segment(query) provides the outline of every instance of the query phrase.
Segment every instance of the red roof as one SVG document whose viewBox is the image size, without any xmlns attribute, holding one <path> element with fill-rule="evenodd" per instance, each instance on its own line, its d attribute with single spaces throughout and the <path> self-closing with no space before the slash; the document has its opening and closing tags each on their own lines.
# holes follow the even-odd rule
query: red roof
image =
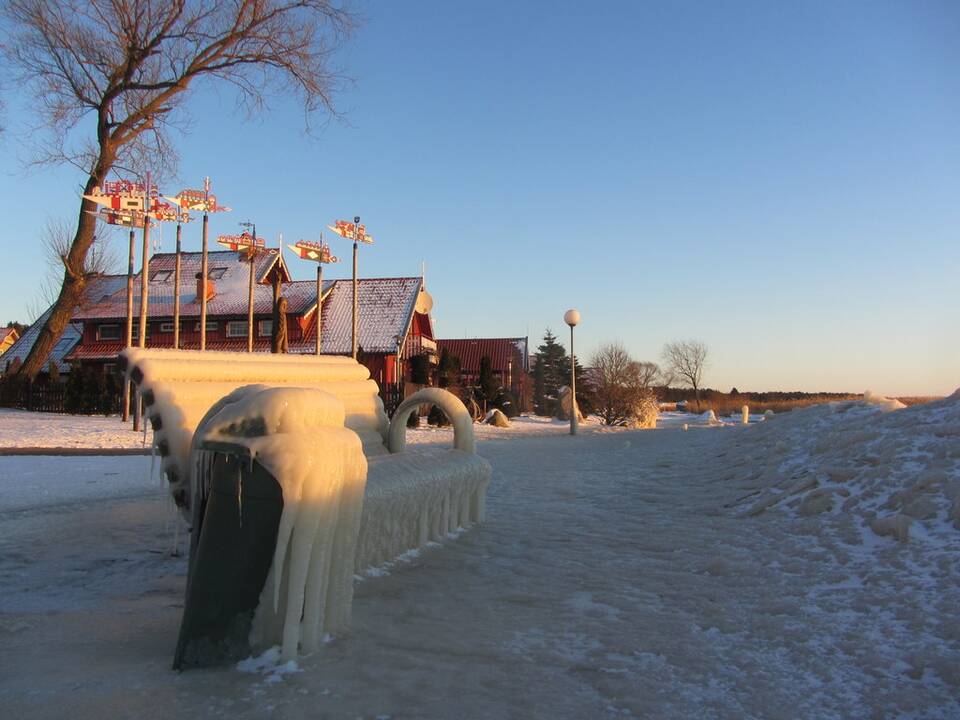
<svg viewBox="0 0 960 720">
<path fill-rule="evenodd" d="M 461 371 L 466 374 L 479 374 L 480 362 L 482 357 L 486 356 L 490 357 L 493 371 L 505 374 L 511 369 L 515 372 L 528 370 L 527 345 L 527 338 L 489 338 L 485 339 L 437 339 L 438 353 L 445 349 L 452 355 L 460 359 Z"/>
</svg>

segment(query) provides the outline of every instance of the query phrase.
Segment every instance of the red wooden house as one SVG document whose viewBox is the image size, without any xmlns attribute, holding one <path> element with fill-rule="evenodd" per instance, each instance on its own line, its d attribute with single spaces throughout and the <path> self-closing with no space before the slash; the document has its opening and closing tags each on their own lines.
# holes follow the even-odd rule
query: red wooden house
<svg viewBox="0 0 960 720">
<path fill-rule="evenodd" d="M 421 277 L 365 278 L 359 280 L 359 336 L 360 358 L 380 385 L 396 383 L 409 373 L 408 361 L 413 355 L 426 354 L 435 363 L 436 349 L 426 292 Z M 287 328 L 290 353 L 311 353 L 315 352 L 316 281 L 292 281 L 281 254 L 273 248 L 254 260 L 254 351 L 269 352 L 272 328 L 273 280 L 280 281 L 281 294 L 287 299 Z M 247 313 L 250 265 L 235 251 L 218 251 L 208 253 L 207 316 L 206 349 L 213 351 L 247 351 Z M 66 358 L 67 362 L 111 370 L 126 342 L 126 287 L 79 309 L 72 320 L 82 324 L 82 338 Z M 175 254 L 155 254 L 149 262 L 147 347 L 173 347 L 174 272 Z M 351 351 L 352 313 L 352 283 L 351 279 L 324 280 L 322 291 L 322 353 L 348 355 Z M 198 349 L 200 340 L 200 253 L 181 253 L 180 349 Z M 139 326 L 140 276 L 134 279 L 133 345 L 138 343 Z"/>
</svg>

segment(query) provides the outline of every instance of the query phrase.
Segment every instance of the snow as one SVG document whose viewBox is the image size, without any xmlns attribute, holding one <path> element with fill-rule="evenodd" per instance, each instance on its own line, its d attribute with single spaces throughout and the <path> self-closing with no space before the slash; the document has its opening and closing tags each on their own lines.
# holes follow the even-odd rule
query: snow
<svg viewBox="0 0 960 720">
<path fill-rule="evenodd" d="M 133 432 L 131 424 L 123 425 L 117 416 L 88 416 L 46 413 L 0 408 L 0 448 L 100 448 L 149 449 L 152 444 L 152 430 L 147 430 L 146 443 L 142 432 Z"/>
<path fill-rule="evenodd" d="M 67 458 L 0 457 L 0 706 L 8 717 L 59 718 L 68 704 L 72 718 L 201 716 L 206 717 L 532 717 L 955 718 L 960 716 L 960 545 L 960 399 L 956 397 L 900 410 L 854 401 L 791 411 L 758 423 L 709 426 L 666 420 L 655 430 L 614 430 L 586 422 L 574 438 L 567 423 L 517 417 L 508 429 L 477 425 L 478 452 L 494 466 L 485 522 L 451 543 L 431 544 L 355 584 L 352 630 L 285 669 L 277 650 L 243 673 L 235 666 L 176 674 L 169 670 L 182 604 L 187 560 L 170 557 L 170 514 L 144 457 Z M 874 519 L 910 517 L 907 543 L 875 531 Z M 452 430 L 409 430 L 408 445 L 450 445 Z"/>
</svg>

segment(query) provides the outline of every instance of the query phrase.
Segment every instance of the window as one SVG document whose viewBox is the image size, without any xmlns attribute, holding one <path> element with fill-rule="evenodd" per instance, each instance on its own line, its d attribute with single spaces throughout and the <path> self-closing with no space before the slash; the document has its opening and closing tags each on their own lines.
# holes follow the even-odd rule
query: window
<svg viewBox="0 0 960 720">
<path fill-rule="evenodd" d="M 229 321 L 227 324 L 226 333 L 227 337 L 247 337 L 247 321 Z"/>
<path fill-rule="evenodd" d="M 173 333 L 175 325 L 173 322 L 162 322 L 160 325 L 160 333 Z"/>
<path fill-rule="evenodd" d="M 169 270 L 159 270 L 154 272 L 150 278 L 151 282 L 169 282 L 173 275 L 173 271 Z"/>
<path fill-rule="evenodd" d="M 222 278 L 226 272 L 227 268 L 213 268 L 208 270 L 208 278 L 212 280 L 218 280 Z"/>
<path fill-rule="evenodd" d="M 132 326 L 132 339 L 135 341 L 139 339 L 139 322 L 135 321 Z M 146 339 L 150 339 L 151 335 L 151 327 L 149 321 L 146 326 Z"/>
<path fill-rule="evenodd" d="M 272 320 L 259 320 L 259 336 L 265 337 L 271 336 L 272 332 Z"/>
<path fill-rule="evenodd" d="M 218 331 L 218 325 L 217 321 L 207 320 L 206 323 L 206 329 L 207 333 L 216 332 Z M 200 332 L 200 323 L 199 321 L 194 324 L 194 332 Z"/>
<path fill-rule="evenodd" d="M 101 341 L 115 341 L 121 339 L 120 328 L 119 324 L 102 324 L 98 326 L 97 339 Z"/>
</svg>

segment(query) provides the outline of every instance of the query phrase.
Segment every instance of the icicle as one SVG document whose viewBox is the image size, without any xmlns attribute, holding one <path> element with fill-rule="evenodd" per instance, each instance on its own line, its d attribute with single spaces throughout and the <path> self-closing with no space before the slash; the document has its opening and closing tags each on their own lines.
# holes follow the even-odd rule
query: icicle
<svg viewBox="0 0 960 720">
<path fill-rule="evenodd" d="M 180 557 L 179 543 L 180 533 L 180 525 L 179 518 L 176 513 L 176 509 L 174 506 L 174 522 L 175 526 L 174 533 L 173 546 L 171 552 L 171 557 Z"/>
<path fill-rule="evenodd" d="M 240 527 L 242 528 L 242 506 L 243 480 L 242 467 L 239 462 L 237 465 L 237 478 L 238 490 L 237 494 L 238 508 L 238 515 Z"/>
</svg>

